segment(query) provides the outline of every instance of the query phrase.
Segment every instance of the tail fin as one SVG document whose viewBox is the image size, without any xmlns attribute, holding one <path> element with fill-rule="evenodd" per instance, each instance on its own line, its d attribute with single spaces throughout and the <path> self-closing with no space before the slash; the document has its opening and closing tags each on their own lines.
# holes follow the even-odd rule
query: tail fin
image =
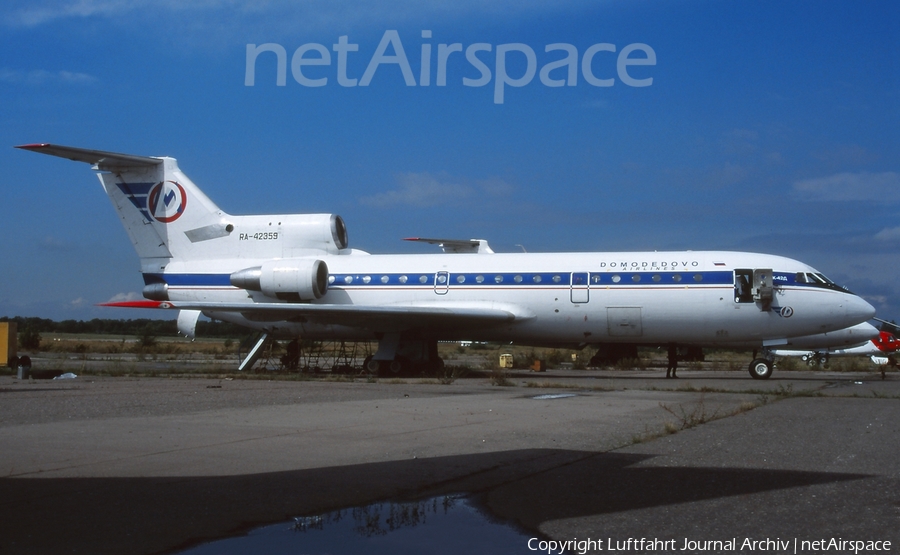
<svg viewBox="0 0 900 555">
<path fill-rule="evenodd" d="M 180 171 L 174 158 L 164 157 L 146 157 L 46 144 L 32 144 L 16 147 L 23 149 L 92 164 L 106 192 L 113 204 L 140 258 L 145 271 L 157 271 L 173 259 L 207 259 L 221 254 L 216 246 L 208 244 L 208 240 L 228 236 L 235 227 L 229 222 L 230 216 L 222 211 L 185 175 Z"/>
</svg>

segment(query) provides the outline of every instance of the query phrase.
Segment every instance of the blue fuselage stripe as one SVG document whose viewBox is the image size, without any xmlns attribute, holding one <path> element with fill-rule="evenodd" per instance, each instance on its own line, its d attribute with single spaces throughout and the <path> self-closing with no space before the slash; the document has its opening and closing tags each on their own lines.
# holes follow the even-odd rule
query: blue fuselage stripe
<svg viewBox="0 0 900 555">
<path fill-rule="evenodd" d="M 581 287 L 654 286 L 725 285 L 732 286 L 734 282 L 734 272 L 728 271 L 669 272 L 558 272 L 519 273 L 505 272 L 462 272 L 412 273 L 330 274 L 328 286 L 337 288 L 398 287 L 426 286 L 431 287 L 505 287 Z M 162 283 L 175 287 L 231 287 L 230 274 L 175 273 L 144 273 L 143 278 L 146 285 Z M 775 286 L 794 286 L 820 288 L 819 284 L 797 282 L 794 273 L 773 272 Z"/>
</svg>

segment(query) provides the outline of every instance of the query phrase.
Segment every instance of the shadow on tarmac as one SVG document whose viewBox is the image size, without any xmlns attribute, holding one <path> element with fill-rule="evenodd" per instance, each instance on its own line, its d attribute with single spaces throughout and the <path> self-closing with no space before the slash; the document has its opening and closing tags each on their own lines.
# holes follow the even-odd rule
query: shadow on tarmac
<svg viewBox="0 0 900 555">
<path fill-rule="evenodd" d="M 486 494 L 498 517 L 515 520 L 528 528 L 557 519 L 614 513 L 635 509 L 865 478 L 862 474 L 753 469 L 643 467 L 634 465 L 653 456 L 549 449 L 530 449 L 247 475 L 206 477 L 64 478 L 0 478 L 0 518 L 5 532 L 0 536 L 0 552 L 8 554 L 83 552 L 92 553 L 164 553 L 240 533 L 261 525 L 382 501 L 404 501 L 457 493 Z"/>
</svg>

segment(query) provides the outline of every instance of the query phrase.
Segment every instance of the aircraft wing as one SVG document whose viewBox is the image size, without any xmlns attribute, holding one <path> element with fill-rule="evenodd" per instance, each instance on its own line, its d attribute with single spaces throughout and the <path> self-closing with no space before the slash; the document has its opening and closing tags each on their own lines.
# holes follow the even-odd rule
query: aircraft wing
<svg viewBox="0 0 900 555">
<path fill-rule="evenodd" d="M 238 312 L 249 320 L 259 322 L 295 321 L 327 325 L 338 325 L 382 331 L 398 331 L 425 328 L 431 329 L 480 328 L 506 325 L 531 319 L 534 315 L 517 306 L 488 304 L 484 306 L 467 304 L 454 306 L 443 302 L 441 306 L 427 305 L 384 305 L 372 306 L 333 304 L 250 303 L 195 302 L 188 301 L 127 301 L 121 302 L 103 303 L 99 306 L 135 308 L 152 308 L 201 311 L 207 314 L 229 312 Z"/>
</svg>

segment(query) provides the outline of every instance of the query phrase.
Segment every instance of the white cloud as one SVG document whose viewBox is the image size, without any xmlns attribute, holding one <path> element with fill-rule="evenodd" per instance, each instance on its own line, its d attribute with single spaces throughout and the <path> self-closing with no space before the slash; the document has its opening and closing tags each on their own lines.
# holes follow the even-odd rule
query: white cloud
<svg viewBox="0 0 900 555">
<path fill-rule="evenodd" d="M 58 83 L 69 84 L 88 84 L 97 80 L 94 77 L 84 73 L 65 71 L 57 71 L 53 72 L 45 70 L 35 70 L 27 71 L 4 69 L 0 69 L 0 82 L 19 85 L 23 84 L 30 85 L 38 85 Z"/>
<path fill-rule="evenodd" d="M 459 183 L 446 176 L 439 178 L 427 172 L 399 174 L 396 178 L 399 188 L 360 198 L 360 203 L 371 206 L 382 207 L 404 205 L 424 208 L 445 205 L 455 205 L 485 197 L 501 197 L 511 195 L 513 187 L 498 177 L 475 181 L 471 184 Z"/>
<path fill-rule="evenodd" d="M 126 16 L 132 13 L 147 10 L 158 12 L 216 9 L 251 3 L 232 0 L 212 0 L 183 2 L 170 0 L 45 0 L 45 1 L 29 2 L 23 7 L 5 10 L 4 19 L 8 25 L 16 27 L 35 27 L 62 19 L 100 17 L 114 18 Z"/>
<path fill-rule="evenodd" d="M 39 244 L 42 249 L 53 252 L 68 252 L 77 249 L 77 245 L 69 241 L 49 235 L 47 235 Z"/>
<path fill-rule="evenodd" d="M 871 173 L 867 172 L 844 172 L 825 177 L 797 181 L 793 185 L 794 192 L 801 200 L 822 201 L 877 201 L 891 203 L 896 203 L 900 197 L 900 173 L 892 172 Z"/>
<path fill-rule="evenodd" d="M 397 0 L 390 2 L 375 0 L 192 0 L 186 2 L 182 0 L 38 0 L 0 8 L 0 16 L 7 26 L 31 28 L 65 19 L 102 17 L 119 20 L 133 18 L 143 21 L 157 17 L 172 25 L 189 23 L 171 18 L 173 12 L 183 17 L 188 14 L 203 14 L 202 18 L 189 22 L 193 26 L 203 26 L 221 32 L 224 27 L 248 27 L 248 16 L 267 19 L 267 28 L 274 34 L 276 26 L 296 32 L 325 27 L 346 27 L 360 24 L 396 24 L 418 19 L 431 19 L 437 22 L 446 22 L 447 18 L 470 16 L 489 16 L 508 17 L 518 15 L 554 12 L 595 4 L 587 0 L 571 0 L 549 3 L 538 0 L 495 0 L 489 3 L 478 0 Z"/>
<path fill-rule="evenodd" d="M 894 227 L 892 228 L 885 228 L 883 229 L 875 235 L 876 239 L 884 241 L 895 241 L 900 240 L 900 227 Z"/>
<path fill-rule="evenodd" d="M 139 300 L 145 300 L 143 296 L 136 292 L 130 292 L 126 293 L 118 293 L 105 302 L 107 303 L 120 302 L 134 301 Z"/>
</svg>

